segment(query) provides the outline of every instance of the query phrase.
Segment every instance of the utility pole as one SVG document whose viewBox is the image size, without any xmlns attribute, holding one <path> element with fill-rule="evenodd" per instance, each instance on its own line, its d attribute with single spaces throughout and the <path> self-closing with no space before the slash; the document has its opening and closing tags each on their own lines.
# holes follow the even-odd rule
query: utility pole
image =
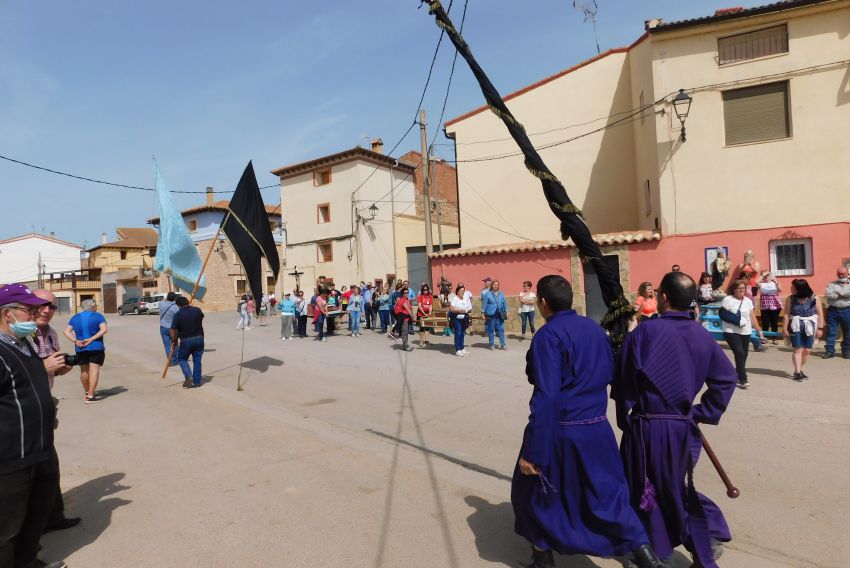
<svg viewBox="0 0 850 568">
<path fill-rule="evenodd" d="M 437 177 L 438 179 L 439 170 L 435 170 L 433 177 L 434 197 L 434 202 L 438 235 L 438 244 L 439 252 L 443 252 L 443 242 L 441 224 L 441 215 L 439 201 Z M 431 149 L 433 152 L 433 145 Z"/>
<path fill-rule="evenodd" d="M 43 284 L 42 267 L 42 259 L 40 251 L 38 254 L 38 261 L 37 265 L 38 273 L 38 287 L 40 288 L 44 288 Z"/>
<path fill-rule="evenodd" d="M 430 201 L 430 168 L 427 142 L 426 121 L 426 112 L 421 108 L 419 121 L 421 138 L 423 181 L 424 215 L 426 246 L 426 280 L 430 287 L 431 277 L 431 263 L 430 256 L 433 252 Z"/>
</svg>

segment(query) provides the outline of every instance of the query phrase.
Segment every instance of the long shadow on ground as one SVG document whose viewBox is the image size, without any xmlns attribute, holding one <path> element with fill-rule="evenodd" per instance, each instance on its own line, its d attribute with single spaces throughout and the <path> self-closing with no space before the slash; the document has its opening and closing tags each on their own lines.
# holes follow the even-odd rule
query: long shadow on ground
<svg viewBox="0 0 850 568">
<path fill-rule="evenodd" d="M 475 538 L 475 542 L 480 558 L 490 562 L 496 562 L 513 567 L 529 565 L 531 561 L 531 546 L 513 531 L 514 513 L 512 506 L 509 502 L 494 504 L 474 495 L 465 496 L 465 502 L 475 510 L 466 520 Z M 563 568 L 598 568 L 598 565 L 585 555 L 556 557 L 556 565 Z"/>
<path fill-rule="evenodd" d="M 125 477 L 125 473 L 112 473 L 86 482 L 64 493 L 67 517 L 81 517 L 82 521 L 79 526 L 66 530 L 53 532 L 42 537 L 43 551 L 41 557 L 54 560 L 67 558 L 75 552 L 94 542 L 106 529 L 111 523 L 112 514 L 117 508 L 131 503 L 131 501 L 111 496 L 130 487 L 119 483 Z"/>
</svg>

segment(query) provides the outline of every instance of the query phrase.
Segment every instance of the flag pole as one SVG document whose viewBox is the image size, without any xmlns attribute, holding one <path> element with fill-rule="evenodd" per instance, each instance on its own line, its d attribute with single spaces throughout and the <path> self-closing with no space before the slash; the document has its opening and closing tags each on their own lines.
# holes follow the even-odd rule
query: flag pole
<svg viewBox="0 0 850 568">
<path fill-rule="evenodd" d="M 223 227 L 229 218 L 230 214 L 229 209 L 228 212 L 220 224 L 209 249 L 192 290 L 189 301 L 190 305 L 192 304 L 200 284 L 201 279 L 204 273 L 209 260 L 215 247 Z M 171 359 L 174 355 L 174 350 L 175 346 L 172 342 L 170 352 L 168 356 L 162 373 L 161 378 L 164 379 L 170 366 Z"/>
</svg>

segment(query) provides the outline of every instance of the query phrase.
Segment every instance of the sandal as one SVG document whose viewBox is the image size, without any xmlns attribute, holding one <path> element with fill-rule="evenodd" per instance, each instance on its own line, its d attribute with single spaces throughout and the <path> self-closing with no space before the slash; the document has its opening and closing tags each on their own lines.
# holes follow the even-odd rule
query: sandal
<svg viewBox="0 0 850 568">
<path fill-rule="evenodd" d="M 90 395 L 86 394 L 85 397 L 85 404 L 100 402 L 100 399 L 95 395 Z"/>
</svg>

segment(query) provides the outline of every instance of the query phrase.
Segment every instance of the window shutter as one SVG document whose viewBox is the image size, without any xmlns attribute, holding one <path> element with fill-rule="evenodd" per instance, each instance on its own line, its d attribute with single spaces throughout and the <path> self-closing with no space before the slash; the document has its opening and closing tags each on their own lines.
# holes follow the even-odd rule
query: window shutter
<svg viewBox="0 0 850 568">
<path fill-rule="evenodd" d="M 723 93 L 726 145 L 740 144 L 750 142 L 790 137 L 788 105 L 788 81 L 727 91 Z"/>
</svg>

